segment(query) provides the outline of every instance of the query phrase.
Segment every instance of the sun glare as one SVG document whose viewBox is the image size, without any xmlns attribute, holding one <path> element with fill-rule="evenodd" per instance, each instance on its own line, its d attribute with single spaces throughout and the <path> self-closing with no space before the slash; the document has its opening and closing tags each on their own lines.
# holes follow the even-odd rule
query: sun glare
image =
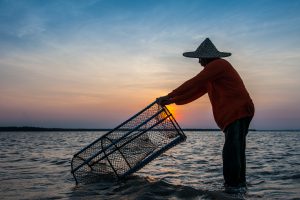
<svg viewBox="0 0 300 200">
<path fill-rule="evenodd" d="M 168 105 L 166 106 L 173 116 L 176 117 L 177 116 L 176 107 L 173 105 Z"/>
</svg>

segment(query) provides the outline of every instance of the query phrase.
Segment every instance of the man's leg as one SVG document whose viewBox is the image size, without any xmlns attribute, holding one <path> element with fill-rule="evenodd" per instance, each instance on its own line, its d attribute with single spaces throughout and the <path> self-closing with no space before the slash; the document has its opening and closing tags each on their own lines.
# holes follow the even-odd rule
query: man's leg
<svg viewBox="0 0 300 200">
<path fill-rule="evenodd" d="M 242 148 L 241 155 L 241 163 L 242 167 L 241 168 L 241 172 L 240 176 L 241 178 L 241 182 L 242 184 L 246 184 L 246 157 L 245 153 L 246 147 L 246 136 L 248 133 L 249 125 L 251 121 L 252 118 L 249 117 L 241 119 L 241 132 L 245 133 L 241 135 L 243 135 L 243 137 L 241 137 Z"/>
<path fill-rule="evenodd" d="M 245 176 L 246 161 L 245 157 L 246 137 L 248 131 L 249 123 L 250 122 L 249 118 L 244 118 L 237 120 L 229 125 L 225 130 L 225 143 L 223 149 L 223 173 L 226 185 L 231 186 L 239 186 L 245 184 L 246 179 Z"/>
</svg>

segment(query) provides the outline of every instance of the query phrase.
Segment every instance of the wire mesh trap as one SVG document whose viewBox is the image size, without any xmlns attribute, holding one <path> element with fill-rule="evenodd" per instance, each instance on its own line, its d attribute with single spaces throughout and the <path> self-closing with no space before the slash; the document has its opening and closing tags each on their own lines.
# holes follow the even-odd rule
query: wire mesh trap
<svg viewBox="0 0 300 200">
<path fill-rule="evenodd" d="M 99 138 L 75 154 L 71 162 L 71 171 L 77 184 L 81 182 L 85 183 L 94 181 L 100 178 L 113 177 L 119 180 L 137 171 L 164 152 L 186 139 L 185 135 L 173 116 L 165 106 L 162 107 L 155 102 L 153 102 L 135 115 Z"/>
</svg>

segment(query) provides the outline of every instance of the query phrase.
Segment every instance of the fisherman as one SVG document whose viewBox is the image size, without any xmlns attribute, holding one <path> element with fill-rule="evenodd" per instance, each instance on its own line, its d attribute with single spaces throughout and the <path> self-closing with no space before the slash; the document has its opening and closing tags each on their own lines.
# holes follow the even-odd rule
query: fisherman
<svg viewBox="0 0 300 200">
<path fill-rule="evenodd" d="M 254 115 L 254 105 L 248 93 L 240 76 L 230 63 L 226 60 L 221 58 L 231 56 L 231 53 L 223 52 L 218 51 L 209 38 L 206 38 L 195 51 L 183 53 L 183 56 L 191 58 L 198 58 L 200 64 L 205 68 L 194 77 L 184 83 L 167 95 L 157 98 L 157 102 L 161 105 L 166 105 L 174 103 L 178 105 L 181 105 L 189 103 L 197 99 L 207 93 L 211 102 L 215 121 L 220 128 L 224 132 L 225 138 L 222 155 L 223 161 L 223 174 L 225 183 L 224 184 L 225 188 L 246 187 L 246 159 L 245 155 L 246 141 L 246 136 L 248 132 L 249 125 Z"/>
</svg>

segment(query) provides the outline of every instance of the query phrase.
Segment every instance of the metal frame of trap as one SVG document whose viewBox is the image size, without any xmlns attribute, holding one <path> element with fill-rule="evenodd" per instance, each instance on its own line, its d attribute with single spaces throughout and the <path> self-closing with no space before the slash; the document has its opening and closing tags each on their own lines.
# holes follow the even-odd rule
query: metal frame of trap
<svg viewBox="0 0 300 200">
<path fill-rule="evenodd" d="M 166 151 L 176 145 L 186 140 L 186 136 L 177 122 L 169 110 L 164 106 L 158 106 L 160 109 L 157 110 L 157 112 L 141 123 L 132 129 L 123 131 L 129 131 L 118 139 L 114 141 L 112 141 L 107 137 L 111 134 L 127 123 L 134 119 L 151 107 L 157 103 L 155 101 L 149 105 L 145 108 L 133 116 L 105 134 L 87 146 L 82 149 L 73 156 L 71 163 L 71 172 L 77 184 L 79 183 L 75 175 L 76 171 L 85 165 L 87 165 L 92 169 L 93 162 L 90 166 L 90 162 L 97 156 L 102 153 L 105 155 L 98 159 L 98 161 L 103 159 L 107 159 L 107 160 L 115 174 L 118 180 L 124 179 L 127 176 L 137 171 L 153 160 Z M 171 122 L 173 130 L 177 132 L 177 137 L 169 143 L 163 146 L 159 149 L 155 151 L 148 155 L 133 166 L 130 165 L 122 153 L 119 149 L 129 143 L 133 140 L 139 137 L 143 134 L 152 129 L 153 130 L 158 125 L 167 119 Z M 115 151 L 119 151 L 123 157 L 129 167 L 129 170 L 122 174 L 118 174 L 114 166 L 108 158 L 109 155 L 115 152 Z M 73 159 L 81 153 L 88 149 L 93 145 L 97 143 L 97 142 L 101 142 L 102 149 L 96 152 L 87 159 L 83 161 L 80 165 L 74 168 L 73 163 Z M 151 120 L 156 117 L 162 113 L 164 113 L 164 117 L 151 126 L 135 135 L 131 140 L 127 141 L 118 147 L 116 144 L 131 134 L 136 131 Z M 104 148 L 103 147 L 102 141 L 104 138 L 110 140 L 112 143 Z M 116 148 L 107 154 L 105 151 L 112 147 Z"/>
</svg>

